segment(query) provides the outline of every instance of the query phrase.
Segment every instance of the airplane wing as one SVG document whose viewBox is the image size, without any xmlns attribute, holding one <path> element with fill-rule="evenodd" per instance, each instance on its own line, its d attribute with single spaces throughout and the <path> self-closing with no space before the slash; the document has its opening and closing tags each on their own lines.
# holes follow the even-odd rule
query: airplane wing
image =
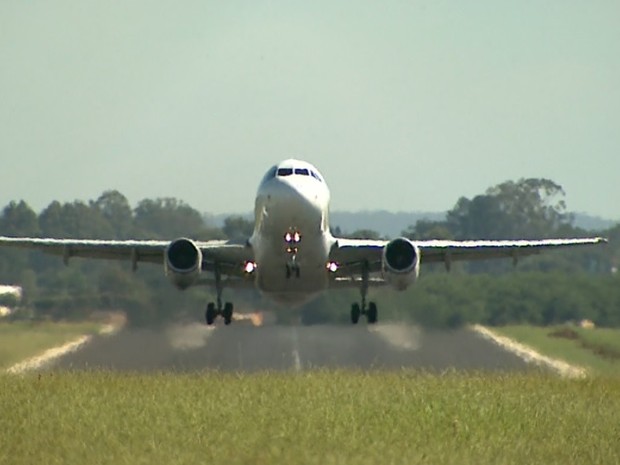
<svg viewBox="0 0 620 465">
<path fill-rule="evenodd" d="M 66 263 L 73 257 L 100 259 L 123 260 L 131 261 L 133 268 L 140 262 L 164 264 L 164 252 L 172 241 L 162 240 L 108 240 L 7 237 L 0 236 L 0 247 L 12 247 L 33 249 L 61 256 Z M 228 241 L 193 241 L 201 251 L 203 258 L 202 269 L 206 271 L 214 271 L 216 262 L 223 274 L 231 276 L 242 275 L 243 266 L 246 261 L 253 260 L 253 249 L 246 243 L 235 243 Z"/>
<path fill-rule="evenodd" d="M 419 250 L 421 263 L 429 263 L 444 262 L 448 268 L 453 261 L 490 259 L 499 258 L 511 258 L 516 262 L 519 258 L 540 253 L 547 250 L 571 247 L 575 247 L 606 243 L 606 239 L 599 237 L 587 238 L 526 240 L 467 240 L 463 241 L 443 240 L 434 240 L 410 241 Z M 330 260 L 337 263 L 339 267 L 334 285 L 343 277 L 341 287 L 352 280 L 345 278 L 360 274 L 364 265 L 371 274 L 381 270 L 383 249 L 390 241 L 351 239 L 338 238 L 330 254 Z"/>
</svg>

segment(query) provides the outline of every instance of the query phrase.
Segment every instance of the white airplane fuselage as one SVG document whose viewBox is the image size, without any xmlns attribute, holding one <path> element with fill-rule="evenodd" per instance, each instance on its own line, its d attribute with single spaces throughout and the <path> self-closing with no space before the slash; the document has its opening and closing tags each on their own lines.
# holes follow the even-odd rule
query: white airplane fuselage
<svg viewBox="0 0 620 465">
<path fill-rule="evenodd" d="M 330 195 L 328 187 L 317 169 L 309 163 L 291 159 L 282 162 L 269 170 L 259 186 L 255 202 L 255 229 L 250 241 L 254 251 L 256 267 L 255 274 L 255 282 L 258 289 L 277 302 L 289 305 L 297 305 L 308 301 L 327 288 L 329 283 L 328 257 L 330 249 L 335 241 L 329 230 L 328 212 Z"/>
</svg>

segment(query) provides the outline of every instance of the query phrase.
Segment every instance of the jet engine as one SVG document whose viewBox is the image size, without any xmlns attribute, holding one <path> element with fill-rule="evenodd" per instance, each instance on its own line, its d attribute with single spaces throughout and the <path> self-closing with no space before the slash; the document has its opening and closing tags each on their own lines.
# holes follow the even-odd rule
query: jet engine
<svg viewBox="0 0 620 465">
<path fill-rule="evenodd" d="M 420 256 L 420 252 L 418 247 L 406 238 L 397 238 L 388 242 L 383 249 L 382 262 L 382 271 L 385 279 L 395 290 L 404 290 L 416 280 L 419 274 Z"/>
<path fill-rule="evenodd" d="M 200 274 L 202 266 L 202 252 L 191 239 L 184 238 L 180 238 L 172 241 L 167 247 L 165 253 L 165 266 L 166 274 L 177 288 L 181 289 L 185 289 L 194 284 Z"/>
</svg>

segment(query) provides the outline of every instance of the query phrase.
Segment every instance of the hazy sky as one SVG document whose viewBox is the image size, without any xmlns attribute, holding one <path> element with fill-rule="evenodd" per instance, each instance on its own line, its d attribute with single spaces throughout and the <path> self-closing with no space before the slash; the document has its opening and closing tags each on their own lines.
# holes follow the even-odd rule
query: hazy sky
<svg viewBox="0 0 620 465">
<path fill-rule="evenodd" d="M 616 1 L 387 1 L 123 1 L 0 1 L 0 205 L 22 198 L 38 211 L 54 200 L 96 199 L 105 189 L 118 188 L 134 204 L 142 198 L 174 196 L 208 213 L 251 211 L 257 184 L 271 164 L 288 157 L 306 158 L 320 169 L 332 190 L 332 209 L 447 210 L 463 195 L 471 197 L 504 180 L 546 176 L 565 187 L 569 209 L 620 220 L 620 3 Z"/>
</svg>

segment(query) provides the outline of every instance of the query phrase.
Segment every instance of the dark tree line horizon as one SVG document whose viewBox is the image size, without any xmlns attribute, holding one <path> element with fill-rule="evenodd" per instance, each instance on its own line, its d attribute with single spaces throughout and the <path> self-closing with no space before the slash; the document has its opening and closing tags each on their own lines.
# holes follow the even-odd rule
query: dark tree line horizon
<svg viewBox="0 0 620 465">
<path fill-rule="evenodd" d="M 137 273 L 131 273 L 129 263 L 74 259 L 67 268 L 59 258 L 32 251 L 0 248 L 0 283 L 22 285 L 25 296 L 24 306 L 34 315 L 58 318 L 82 317 L 92 311 L 104 309 L 122 309 L 134 324 L 149 324 L 179 317 L 199 318 L 203 307 L 212 296 L 212 289 L 196 288 L 181 293 L 165 280 L 161 267 L 142 265 Z M 53 201 L 37 214 L 25 201 L 13 201 L 4 207 L 0 216 L 0 235 L 65 238 L 106 239 L 172 239 L 183 236 L 201 240 L 249 237 L 253 228 L 253 222 L 237 214 L 226 218 L 222 227 L 207 223 L 204 215 L 181 200 L 170 197 L 140 200 L 133 209 L 125 196 L 116 190 L 104 191 L 96 200 L 64 202 Z M 587 236 L 594 233 L 574 226 L 565 204 L 563 188 L 551 180 L 531 178 L 504 182 L 472 198 L 460 197 L 441 221 L 420 220 L 403 230 L 401 235 L 414 239 L 497 239 L 571 237 Z M 517 286 L 525 274 L 545 272 L 545 279 L 579 274 L 583 279 L 599 281 L 615 277 L 612 271 L 618 268 L 620 229 L 619 225 L 596 233 L 611 239 L 608 246 L 549 253 L 523 260 L 514 274 L 510 261 L 458 263 L 447 280 L 442 267 L 423 265 L 421 283 L 397 297 L 385 292 L 385 302 L 399 302 L 402 314 L 415 314 L 417 320 L 435 321 L 426 315 L 453 315 L 454 309 L 415 310 L 425 300 L 427 309 L 434 308 L 428 301 L 429 294 L 418 295 L 436 280 L 442 280 L 446 295 L 453 295 L 457 286 L 468 286 L 467 280 L 480 280 L 475 275 L 490 272 L 495 277 Z M 509 298 L 496 293 L 484 305 L 486 309 L 496 306 L 495 315 L 473 310 L 469 302 L 480 302 L 488 292 L 481 288 L 467 298 L 461 295 L 458 314 L 436 322 L 455 326 L 467 322 L 493 323 L 516 321 L 518 312 L 498 304 L 498 300 Z M 345 320 L 349 309 L 331 291 L 301 313 L 303 321 Z M 268 308 L 269 304 L 256 293 L 248 292 L 233 296 L 248 308 Z M 371 225 L 366 229 L 344 232 L 334 225 L 334 232 L 348 237 L 381 238 Z M 546 306 L 546 319 L 535 315 L 544 311 L 531 304 L 528 311 L 532 322 L 553 323 L 555 313 Z M 606 311 L 613 316 L 620 311 L 620 294 L 615 302 L 612 298 Z M 598 316 L 598 324 L 616 324 L 614 318 Z M 498 317 L 498 308 L 503 308 L 512 318 Z M 611 279 L 609 286 L 620 288 L 618 279 Z M 589 298 L 595 298 L 593 287 L 588 286 Z M 381 314 L 399 317 L 391 310 Z M 232 297 L 232 289 L 225 293 Z"/>
</svg>

